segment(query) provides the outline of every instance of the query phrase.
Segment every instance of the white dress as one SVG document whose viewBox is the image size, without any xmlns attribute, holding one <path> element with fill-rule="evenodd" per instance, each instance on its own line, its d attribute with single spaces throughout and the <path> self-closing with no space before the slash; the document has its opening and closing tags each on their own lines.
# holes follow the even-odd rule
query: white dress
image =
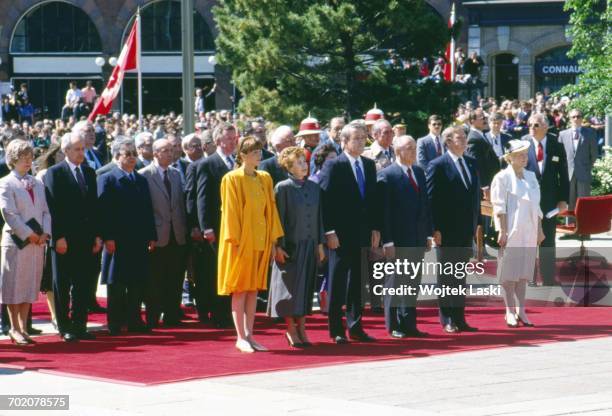
<svg viewBox="0 0 612 416">
<path fill-rule="evenodd" d="M 523 179 L 516 177 L 513 167 L 509 166 L 495 175 L 491 185 L 491 200 L 493 207 L 493 214 L 496 230 L 500 230 L 500 220 L 497 214 L 506 214 L 507 230 L 508 234 L 506 247 L 499 250 L 497 275 L 501 283 L 508 281 L 516 282 L 520 279 L 531 279 L 534 273 L 537 251 L 538 225 L 542 215 L 540 207 L 540 188 L 534 172 L 523 170 Z"/>
</svg>

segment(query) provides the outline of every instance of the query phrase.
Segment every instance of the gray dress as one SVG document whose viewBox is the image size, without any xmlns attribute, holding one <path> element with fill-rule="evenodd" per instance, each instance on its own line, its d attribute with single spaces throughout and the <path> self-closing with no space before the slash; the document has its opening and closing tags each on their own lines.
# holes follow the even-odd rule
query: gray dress
<svg viewBox="0 0 612 416">
<path fill-rule="evenodd" d="M 44 187 L 41 181 L 29 175 L 22 180 L 14 171 L 9 174 L 0 180 L 0 210 L 6 222 L 2 231 L 1 246 L 0 291 L 0 303 L 7 304 L 34 303 L 38 296 L 43 270 L 45 246 L 29 244 L 22 249 L 18 248 L 11 237 L 13 233 L 22 240 L 26 240 L 33 230 L 25 223 L 34 217 L 45 233 L 51 235 L 51 219 L 47 205 Z M 29 181 L 33 188 L 34 200 L 29 196 L 25 183 Z"/>
<path fill-rule="evenodd" d="M 300 317 L 311 313 L 314 288 L 317 271 L 317 247 L 324 239 L 321 211 L 320 189 L 318 184 L 311 181 L 300 182 L 290 178 L 277 184 L 275 188 L 276 202 L 284 232 L 284 237 L 279 240 L 278 244 L 285 249 L 290 256 L 284 264 L 273 264 L 269 293 L 268 314 L 273 317 Z"/>
</svg>

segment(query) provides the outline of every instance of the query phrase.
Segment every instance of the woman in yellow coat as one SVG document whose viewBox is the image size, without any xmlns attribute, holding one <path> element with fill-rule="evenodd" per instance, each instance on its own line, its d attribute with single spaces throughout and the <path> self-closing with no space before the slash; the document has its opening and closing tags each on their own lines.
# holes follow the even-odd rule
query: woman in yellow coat
<svg viewBox="0 0 612 416">
<path fill-rule="evenodd" d="M 247 136 L 240 142 L 237 158 L 239 168 L 225 175 L 221 183 L 221 201 L 222 209 L 218 262 L 218 295 L 232 295 L 232 314 L 237 334 L 236 347 L 243 352 L 266 351 L 267 349 L 253 339 L 253 329 L 256 309 L 257 291 L 266 289 L 268 269 L 277 239 L 284 235 L 275 203 L 272 179 L 267 172 L 255 170 L 261 159 L 262 145 L 253 136 Z"/>
</svg>

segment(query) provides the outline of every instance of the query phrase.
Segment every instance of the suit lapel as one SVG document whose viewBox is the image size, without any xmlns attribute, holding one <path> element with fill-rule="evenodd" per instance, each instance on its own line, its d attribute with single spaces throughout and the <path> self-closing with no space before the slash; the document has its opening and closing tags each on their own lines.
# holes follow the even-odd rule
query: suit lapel
<svg viewBox="0 0 612 416">
<path fill-rule="evenodd" d="M 156 167 L 151 164 L 150 164 L 148 168 L 147 167 L 148 171 L 152 176 L 152 180 L 156 185 L 163 193 L 168 201 L 170 197 L 170 195 L 168 195 L 167 191 L 162 179 L 159 174 Z"/>
</svg>

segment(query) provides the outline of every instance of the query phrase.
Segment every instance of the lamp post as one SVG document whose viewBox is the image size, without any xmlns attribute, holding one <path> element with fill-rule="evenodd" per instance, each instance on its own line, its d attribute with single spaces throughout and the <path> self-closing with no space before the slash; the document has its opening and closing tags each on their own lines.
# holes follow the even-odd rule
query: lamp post
<svg viewBox="0 0 612 416">
<path fill-rule="evenodd" d="M 182 44 L 182 94 L 183 134 L 191 134 L 194 130 L 194 107 L 193 103 L 194 89 L 194 62 L 193 58 L 194 52 L 194 39 L 193 22 L 193 0 L 181 0 Z"/>
</svg>

